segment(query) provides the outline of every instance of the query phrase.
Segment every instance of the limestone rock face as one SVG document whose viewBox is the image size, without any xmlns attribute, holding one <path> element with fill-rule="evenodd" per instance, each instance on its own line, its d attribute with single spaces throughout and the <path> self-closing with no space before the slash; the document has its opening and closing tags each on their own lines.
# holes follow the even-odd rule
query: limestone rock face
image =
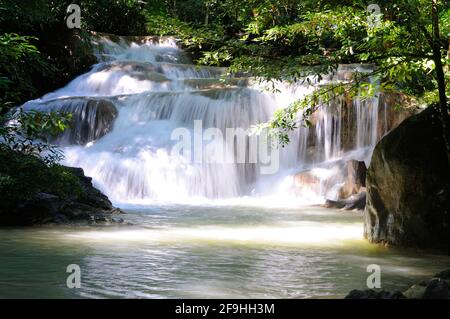
<svg viewBox="0 0 450 319">
<path fill-rule="evenodd" d="M 430 107 L 422 112 L 409 118 L 388 134 L 378 143 L 374 150 L 366 181 L 367 195 L 367 201 L 364 213 L 364 234 L 371 242 L 405 246 L 439 249 L 449 252 L 449 229 L 448 218 L 450 207 L 450 170 L 447 160 L 447 156 L 443 140 L 440 122 L 435 109 Z"/>
</svg>

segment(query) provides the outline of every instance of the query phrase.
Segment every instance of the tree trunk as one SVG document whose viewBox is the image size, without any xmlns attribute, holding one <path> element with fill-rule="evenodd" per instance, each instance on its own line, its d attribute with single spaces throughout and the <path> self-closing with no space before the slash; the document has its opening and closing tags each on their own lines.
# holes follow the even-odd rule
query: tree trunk
<svg viewBox="0 0 450 319">
<path fill-rule="evenodd" d="M 208 26 L 209 22 L 209 4 L 207 3 L 205 4 L 206 8 L 205 17 L 204 25 L 207 26 Z"/>
<path fill-rule="evenodd" d="M 435 63 L 435 67 L 438 86 L 439 94 L 439 110 L 440 118 L 442 126 L 442 130 L 447 156 L 448 163 L 450 168 L 450 144 L 449 121 L 449 114 L 448 110 L 446 94 L 445 89 L 445 77 L 442 62 L 439 26 L 439 20 L 437 8 L 437 1 L 433 0 L 432 7 L 433 43 L 432 47 L 433 51 L 433 59 Z"/>
</svg>

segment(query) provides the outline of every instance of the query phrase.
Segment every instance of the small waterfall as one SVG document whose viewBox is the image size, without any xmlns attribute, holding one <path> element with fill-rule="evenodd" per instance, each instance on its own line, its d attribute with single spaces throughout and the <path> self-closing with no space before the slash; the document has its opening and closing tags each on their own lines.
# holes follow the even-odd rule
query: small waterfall
<svg viewBox="0 0 450 319">
<path fill-rule="evenodd" d="M 263 168 L 274 163 L 255 160 L 256 140 L 261 144 L 262 137 L 228 133 L 227 129 L 246 131 L 253 125 L 268 121 L 276 110 L 311 92 L 315 87 L 277 83 L 281 92 L 273 93 L 262 90 L 260 85 L 247 78 L 225 78 L 225 68 L 194 66 L 172 38 L 149 38 L 139 43 L 125 40 L 114 41 L 100 36 L 94 42 L 99 63 L 64 87 L 39 99 L 27 102 L 24 109 L 59 110 L 74 113 L 74 126 L 55 141 L 63 146 L 66 157 L 65 164 L 84 168 L 86 174 L 93 177 L 95 184 L 116 202 L 146 202 L 150 201 L 191 202 L 197 199 L 216 200 L 247 198 L 258 200 L 262 198 L 301 198 L 295 188 L 292 174 L 307 168 L 316 167 L 317 175 L 338 174 L 328 167 L 337 160 L 366 148 L 373 148 L 377 140 L 378 98 L 364 100 L 355 97 L 352 108 L 356 109 L 356 134 L 354 138 L 353 153 L 344 150 L 342 136 L 344 101 L 340 99 L 321 105 L 315 115 L 315 124 L 312 128 L 301 127 L 290 134 L 291 143 L 283 148 L 276 148 L 267 141 L 267 152 L 278 153 L 276 170 L 269 174 L 261 173 Z M 191 148 L 182 155 L 172 152 L 182 136 Z M 336 185 L 324 185 L 315 193 L 322 196 Z M 275 160 L 266 154 L 265 159 Z"/>
</svg>

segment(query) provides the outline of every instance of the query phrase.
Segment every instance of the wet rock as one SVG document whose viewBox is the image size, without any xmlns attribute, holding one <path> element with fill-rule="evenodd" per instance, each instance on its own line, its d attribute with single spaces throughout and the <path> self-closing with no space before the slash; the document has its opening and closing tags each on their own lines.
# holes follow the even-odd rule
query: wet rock
<svg viewBox="0 0 450 319">
<path fill-rule="evenodd" d="M 366 200 L 366 194 L 365 190 L 360 190 L 360 192 L 351 196 L 345 200 L 346 202 L 344 209 L 349 210 L 362 210 L 365 208 Z"/>
<path fill-rule="evenodd" d="M 28 200 L 16 207 L 11 207 L 7 214 L 0 212 L 2 217 L 0 224 L 11 225 L 22 225 L 45 224 L 51 223 L 62 224 L 77 222 L 114 223 L 111 215 L 124 214 L 121 210 L 113 206 L 106 195 L 102 193 L 92 185 L 92 179 L 84 175 L 83 169 L 77 168 L 66 168 L 67 171 L 71 172 L 78 178 L 81 188 L 81 194 L 73 194 L 69 196 L 64 196 L 41 192 L 37 193 Z"/>
<path fill-rule="evenodd" d="M 424 292 L 423 298 L 426 299 L 449 299 L 450 297 L 450 292 L 448 283 L 444 280 L 440 278 L 433 278 L 429 283 L 426 288 Z"/>
<path fill-rule="evenodd" d="M 322 194 L 326 193 L 332 189 L 336 184 L 342 182 L 343 178 L 342 173 L 343 162 L 339 161 L 333 163 L 329 163 L 320 167 L 316 167 L 310 170 L 306 170 L 298 173 L 294 176 L 294 184 L 296 188 L 300 194 L 309 193 Z"/>
<path fill-rule="evenodd" d="M 363 210 L 365 206 L 366 200 L 366 192 L 362 190 L 358 193 L 350 196 L 349 198 L 336 200 L 326 200 L 326 201 L 324 206 L 328 208 L 335 208 L 349 210 Z"/>
<path fill-rule="evenodd" d="M 118 214 L 123 213 L 120 209 L 114 207 L 108 197 L 99 190 L 93 186 L 91 177 L 85 176 L 83 168 L 66 167 L 66 169 L 70 171 L 79 179 L 81 186 L 83 194 L 82 201 L 78 202 L 78 204 L 85 205 L 108 211 L 110 213 L 114 213 Z M 86 210 L 85 208 L 82 209 Z"/>
<path fill-rule="evenodd" d="M 418 112 L 418 110 L 413 101 L 405 95 L 400 93 L 380 93 L 378 101 L 378 108 L 376 116 L 379 120 L 377 122 L 377 133 L 376 140 L 378 141 L 387 133 L 394 129 L 406 119 Z M 342 122 L 341 121 L 340 139 L 342 148 L 346 151 L 354 149 L 357 147 L 357 139 L 355 138 L 357 135 L 357 109 L 354 104 L 356 103 L 355 99 L 347 95 L 342 100 L 341 116 Z M 408 107 L 399 108 L 393 107 L 396 105 L 407 105 Z M 362 107 L 368 107 L 367 105 Z"/>
<path fill-rule="evenodd" d="M 294 178 L 294 182 L 296 187 L 299 188 L 315 188 L 318 183 L 320 183 L 320 179 L 309 171 L 304 171 L 306 172 L 301 172 L 295 175 Z"/>
<path fill-rule="evenodd" d="M 365 163 L 363 161 L 351 160 L 347 162 L 347 177 L 344 184 L 339 192 L 339 198 L 344 199 L 349 197 L 352 195 L 356 194 L 361 191 L 361 189 L 365 187 L 366 172 L 367 170 Z"/>
<path fill-rule="evenodd" d="M 405 299 L 405 296 L 400 292 L 392 292 L 381 290 L 383 291 L 376 291 L 371 289 L 363 290 L 356 290 L 357 289 L 350 291 L 350 293 L 344 298 L 347 299 Z"/>
<path fill-rule="evenodd" d="M 44 221 L 51 222 L 56 214 L 57 215 L 60 210 L 64 205 L 64 201 L 56 195 L 40 192 L 33 196 L 28 200 L 22 204 L 14 211 L 14 215 L 15 223 L 22 224 L 39 223 L 40 221 Z"/>
<path fill-rule="evenodd" d="M 71 114 L 71 126 L 62 133 L 56 136 L 49 136 L 48 138 L 51 143 L 59 145 L 83 145 L 96 140 L 102 137 L 111 131 L 116 118 L 118 116 L 118 112 L 114 104 L 111 100 L 105 98 L 85 97 L 70 97 L 68 98 L 61 98 L 50 100 L 44 102 L 32 101 L 25 103 L 23 107 L 25 111 L 36 110 L 43 112 L 49 112 L 53 111 Z"/>
<path fill-rule="evenodd" d="M 436 274 L 434 277 L 436 278 L 440 278 L 444 280 L 450 280 L 450 269 L 446 269 L 448 270 L 445 270 Z"/>
<path fill-rule="evenodd" d="M 426 289 L 426 285 L 425 285 L 416 284 L 412 286 L 404 292 L 403 293 L 406 298 L 411 299 L 421 299 L 425 296 L 424 295 Z"/>
<path fill-rule="evenodd" d="M 344 200 L 326 200 L 325 204 L 323 205 L 327 208 L 335 208 L 339 209 L 344 208 L 346 204 L 345 204 Z"/>
<path fill-rule="evenodd" d="M 63 133 L 56 141 L 60 144 L 76 144 L 83 145 L 96 140 L 102 137 L 112 130 L 113 125 L 118 113 L 117 109 L 111 101 L 103 99 L 81 98 L 79 99 L 68 99 L 65 101 L 60 101 L 57 103 L 63 103 L 58 110 L 63 112 L 67 112 L 72 114 L 73 121 L 74 125 Z"/>
<path fill-rule="evenodd" d="M 112 218 L 112 222 L 119 224 L 123 224 L 125 223 L 124 219 L 120 218 Z"/>
<path fill-rule="evenodd" d="M 435 108 L 430 107 L 422 112 L 409 118 L 388 134 L 378 143 L 374 150 L 366 181 L 367 197 L 366 207 L 364 213 L 364 235 L 372 242 L 395 245 L 439 249 L 446 252 L 450 250 L 448 235 L 450 231 L 448 218 L 450 211 L 450 171 L 447 160 L 438 113 Z"/>
<path fill-rule="evenodd" d="M 106 223 L 111 221 L 112 220 L 108 218 L 103 214 L 93 214 L 95 215 L 91 216 L 93 222 L 96 223 Z"/>
</svg>

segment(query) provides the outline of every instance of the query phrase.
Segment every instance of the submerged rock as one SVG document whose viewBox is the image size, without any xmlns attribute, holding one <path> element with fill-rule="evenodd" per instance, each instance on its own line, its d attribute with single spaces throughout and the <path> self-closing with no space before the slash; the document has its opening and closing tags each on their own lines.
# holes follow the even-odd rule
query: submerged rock
<svg viewBox="0 0 450 319">
<path fill-rule="evenodd" d="M 422 112 L 409 118 L 388 134 L 378 143 L 374 150 L 366 181 L 367 195 L 367 204 L 364 214 L 364 234 L 371 242 L 405 246 L 410 246 L 439 249 L 449 252 L 449 224 L 448 217 L 450 209 L 450 170 L 442 136 L 441 126 L 436 110 L 430 107 Z"/>
</svg>

